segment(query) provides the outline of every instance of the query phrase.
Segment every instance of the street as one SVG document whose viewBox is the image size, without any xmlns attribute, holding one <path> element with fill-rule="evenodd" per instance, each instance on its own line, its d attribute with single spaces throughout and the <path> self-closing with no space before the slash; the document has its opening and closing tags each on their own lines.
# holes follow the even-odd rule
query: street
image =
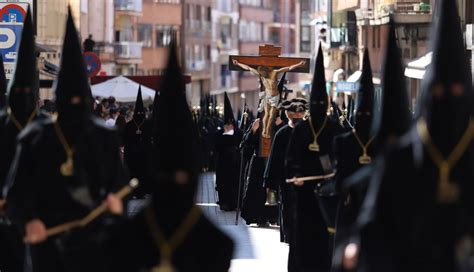
<svg viewBox="0 0 474 272">
<path fill-rule="evenodd" d="M 239 224 L 235 226 L 235 212 L 225 212 L 221 211 L 216 203 L 215 182 L 215 177 L 214 173 L 206 173 L 201 176 L 200 185 L 196 197 L 197 205 L 201 207 L 207 217 L 213 221 L 234 240 L 235 246 L 234 256 L 232 262 L 230 272 L 282 272 L 287 271 L 288 245 L 280 243 L 280 238 L 279 229 L 275 228 L 264 228 L 250 227 L 246 225 L 242 218 L 239 219 Z M 133 200 L 129 206 L 129 214 L 135 213 L 140 209 L 143 204 L 143 200 Z"/>
</svg>

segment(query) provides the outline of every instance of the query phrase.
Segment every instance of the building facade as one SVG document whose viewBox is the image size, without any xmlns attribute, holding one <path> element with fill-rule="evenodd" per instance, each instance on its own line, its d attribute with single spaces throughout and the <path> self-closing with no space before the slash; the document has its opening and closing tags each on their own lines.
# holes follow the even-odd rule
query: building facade
<svg viewBox="0 0 474 272">
<path fill-rule="evenodd" d="M 136 27 L 137 31 L 137 41 L 141 43 L 142 47 L 142 61 L 138 64 L 137 75 L 157 75 L 161 74 L 166 65 L 168 51 L 166 47 L 168 46 L 171 40 L 171 33 L 175 31 L 179 47 L 181 47 L 181 40 L 180 38 L 182 30 L 182 5 L 180 0 L 143 0 L 143 9 L 142 16 L 138 18 L 138 22 Z"/>
<path fill-rule="evenodd" d="M 199 105 L 200 97 L 210 93 L 211 89 L 211 75 L 212 71 L 211 66 L 212 23 L 212 12 L 213 0 L 186 0 L 183 7 L 184 19 L 184 65 L 186 73 L 190 74 L 192 82 L 187 87 L 188 100 L 193 107 Z"/>
</svg>

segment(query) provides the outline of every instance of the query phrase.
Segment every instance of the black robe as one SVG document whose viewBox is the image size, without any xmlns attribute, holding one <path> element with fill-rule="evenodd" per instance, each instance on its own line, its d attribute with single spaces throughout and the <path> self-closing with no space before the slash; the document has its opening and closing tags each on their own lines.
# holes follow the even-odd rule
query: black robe
<svg viewBox="0 0 474 272">
<path fill-rule="evenodd" d="M 179 272 L 224 272 L 229 270 L 231 261 L 233 254 L 233 241 L 218 229 L 202 214 L 200 219 L 180 246 L 174 252 L 172 262 Z M 160 255 L 159 250 L 152 237 L 146 220 L 145 211 L 142 211 L 133 218 L 116 227 L 111 231 L 111 236 L 107 245 L 108 259 L 110 263 L 110 271 L 120 271 L 135 272 L 148 271 L 160 263 Z"/>
<path fill-rule="evenodd" d="M 340 195 L 336 224 L 335 246 L 333 264 L 333 271 L 342 271 L 341 263 L 344 250 L 348 243 L 352 241 L 354 235 L 357 230 L 355 226 L 367 190 L 368 180 L 375 170 L 371 165 L 363 165 L 359 163 L 359 158 L 363 152 L 352 131 L 335 137 L 335 153 L 337 164 L 336 187 Z M 374 141 L 368 148 L 368 155 L 372 157 L 373 162 L 376 160 L 374 156 L 378 144 Z"/>
<path fill-rule="evenodd" d="M 10 221 L 6 216 L 5 211 L 0 211 L 0 271 L 22 271 L 23 263 L 24 248 L 21 235 L 17 227 L 13 226 Z M 0 159 L 0 198 L 4 198 L 1 193 L 5 185 L 9 170 L 14 157 L 17 139 L 19 132 L 17 128 L 10 120 L 7 114 L 3 110 L 0 114 L 0 148 L 1 152 Z M 33 119 L 43 119 L 47 118 L 45 114 L 38 112 L 36 117 Z"/>
<path fill-rule="evenodd" d="M 150 193 L 150 186 L 149 181 L 150 179 L 148 175 L 149 171 L 148 166 L 149 164 L 150 152 L 152 144 L 151 133 L 152 132 L 150 120 L 145 120 L 143 124 L 140 128 L 142 134 L 137 134 L 137 127 L 133 120 L 126 124 L 124 131 L 124 158 L 131 177 L 136 177 L 140 182 L 140 186 L 135 190 L 134 195 L 138 197 L 143 197 L 145 194 Z"/>
<path fill-rule="evenodd" d="M 268 222 L 272 223 L 276 223 L 278 219 L 278 211 L 276 206 L 265 206 L 266 198 L 266 191 L 263 180 L 266 163 L 267 158 L 258 156 L 260 143 L 260 138 L 262 125 L 254 134 L 251 129 L 252 125 L 250 127 L 244 136 L 241 146 L 243 149 L 244 154 L 251 154 L 251 157 L 246 167 L 246 177 L 245 181 L 243 201 L 241 217 L 249 224 L 255 223 L 264 224 Z M 279 126 L 275 129 L 278 130 Z"/>
<path fill-rule="evenodd" d="M 270 155 L 266 167 L 264 176 L 265 180 L 265 187 L 266 187 L 279 192 L 279 214 L 280 236 L 281 242 L 289 243 L 293 232 L 293 223 L 295 219 L 293 205 L 294 207 L 295 196 L 293 185 L 286 183 L 285 158 L 288 144 L 293 128 L 288 125 L 285 125 L 275 134 Z"/>
<path fill-rule="evenodd" d="M 367 196 L 377 201 L 374 207 L 374 218 L 362 230 L 362 242 L 368 242 L 362 248 L 361 255 L 369 261 L 364 271 L 431 271 L 437 272 L 448 271 L 458 271 L 456 264 L 456 246 L 462 237 L 474 237 L 474 182 L 474 170 L 473 166 L 474 158 L 474 147 L 472 143 L 452 170 L 450 180 L 458 185 L 460 194 L 457 202 L 449 204 L 438 203 L 436 196 L 438 187 L 439 171 L 432 161 L 417 132 L 414 128 L 406 137 L 402 138 L 400 145 L 387 155 L 380 170 L 383 174 L 372 179 Z"/>
<path fill-rule="evenodd" d="M 234 135 L 223 135 L 223 129 L 217 133 L 215 140 L 216 142 L 215 147 L 217 160 L 216 163 L 216 183 L 219 199 L 219 204 L 222 210 L 234 210 L 237 206 L 237 199 L 240 174 L 239 172 L 240 168 L 240 157 L 239 146 L 242 136 L 239 130 L 234 130 Z"/>
<path fill-rule="evenodd" d="M 123 186 L 126 181 L 119 155 L 118 137 L 115 130 L 106 127 L 100 120 L 91 117 L 85 121 L 81 135 L 77 135 L 77 141 L 74 154 L 74 177 L 65 177 L 60 174 L 59 168 L 66 159 L 66 154 L 58 139 L 51 119 L 43 120 L 32 123 L 20 136 L 16 154 L 8 180 L 7 211 L 14 222 L 23 229 L 26 223 L 38 217 L 48 228 L 86 216 L 92 209 L 101 204 L 109 192 L 114 192 Z M 102 247 L 103 226 L 106 222 L 110 222 L 111 217 L 102 217 L 84 228 L 52 237 L 40 244 L 29 247 L 32 258 L 32 266 L 27 267 L 26 271 L 104 271 L 105 267 L 104 256 L 105 252 Z M 88 194 L 90 201 L 86 200 Z"/>
<path fill-rule="evenodd" d="M 331 251 L 333 240 L 328 228 L 334 228 L 333 218 L 335 218 L 338 196 L 320 197 L 316 196 L 315 192 L 318 182 L 313 181 L 305 182 L 303 186 L 295 186 L 296 196 L 296 201 L 295 205 L 296 213 L 296 219 L 294 227 L 294 235 L 290 245 L 289 262 L 294 267 L 289 267 L 289 272 L 316 271 L 329 271 L 331 264 Z M 295 128 L 289 142 L 286 164 L 287 166 L 287 178 L 324 175 L 329 173 L 324 171 L 321 159 L 333 164 L 334 159 L 333 150 L 333 142 L 335 137 L 344 131 L 338 123 L 328 119 L 326 126 L 319 136 L 318 141 L 320 148 L 320 152 L 313 152 L 308 149 L 309 144 L 313 143 L 313 135 L 310 127 L 309 120 L 299 123 Z M 325 207 L 320 207 L 322 203 Z"/>
</svg>

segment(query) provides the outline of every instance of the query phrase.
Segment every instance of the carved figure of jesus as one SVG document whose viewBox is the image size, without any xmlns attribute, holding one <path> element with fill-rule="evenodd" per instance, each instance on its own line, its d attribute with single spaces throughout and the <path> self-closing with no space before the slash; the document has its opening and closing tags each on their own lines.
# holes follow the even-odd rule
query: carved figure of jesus
<svg viewBox="0 0 474 272">
<path fill-rule="evenodd" d="M 304 60 L 296 64 L 287 67 L 283 67 L 279 69 L 274 70 L 267 66 L 259 66 L 255 69 L 245 64 L 241 63 L 234 59 L 233 64 L 238 66 L 247 71 L 249 71 L 255 75 L 260 77 L 262 81 L 265 91 L 265 95 L 262 101 L 264 108 L 265 113 L 263 120 L 263 128 L 262 137 L 267 138 L 271 138 L 270 131 L 271 127 L 272 117 L 277 113 L 277 109 L 279 101 L 279 95 L 277 79 L 280 73 L 288 72 L 302 66 L 307 62 Z"/>
</svg>

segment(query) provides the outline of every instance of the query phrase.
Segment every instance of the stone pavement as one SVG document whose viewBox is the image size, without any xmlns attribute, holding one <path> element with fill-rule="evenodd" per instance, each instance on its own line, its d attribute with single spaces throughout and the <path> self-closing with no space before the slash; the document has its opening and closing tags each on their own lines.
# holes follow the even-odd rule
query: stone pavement
<svg viewBox="0 0 474 272">
<path fill-rule="evenodd" d="M 217 225 L 234 240 L 235 246 L 235 251 L 231 266 L 230 272 L 287 272 L 288 245 L 280 243 L 280 238 L 279 229 L 275 228 L 262 228 L 247 226 L 243 219 L 239 218 L 238 226 L 235 223 L 236 212 L 227 212 L 221 211 L 216 203 L 217 199 L 215 188 L 215 177 L 214 173 L 207 173 L 202 175 L 196 198 L 197 205 L 201 207 L 205 215 Z M 127 208 L 130 215 L 139 211 L 143 206 L 145 202 L 142 200 L 132 200 Z"/>
<path fill-rule="evenodd" d="M 215 177 L 214 173 L 207 173 L 202 175 L 200 184 L 196 200 L 197 204 L 201 207 L 207 217 L 214 221 L 217 225 L 233 239 L 235 243 L 235 252 L 230 271 L 233 272 L 283 272 L 287 271 L 288 246 L 280 242 L 279 228 L 264 228 L 250 227 L 246 225 L 243 219 L 239 218 L 239 224 L 235 225 L 236 212 L 227 212 L 221 211 L 216 203 L 217 199 L 215 188 Z"/>
</svg>

